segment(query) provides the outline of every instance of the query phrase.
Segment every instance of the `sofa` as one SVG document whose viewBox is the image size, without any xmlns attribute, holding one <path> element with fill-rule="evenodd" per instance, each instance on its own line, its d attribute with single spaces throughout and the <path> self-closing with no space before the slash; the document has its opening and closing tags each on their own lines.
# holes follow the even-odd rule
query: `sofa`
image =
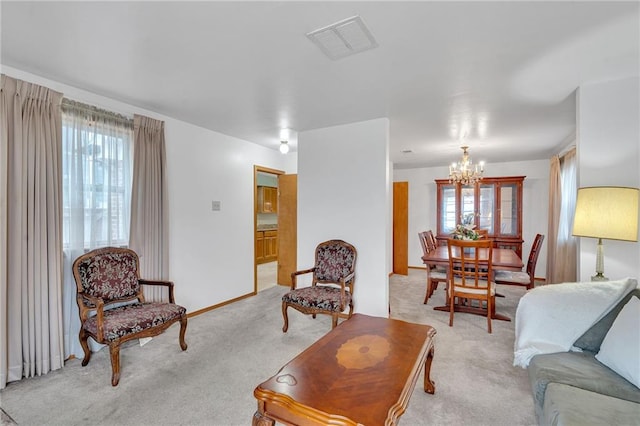
<svg viewBox="0 0 640 426">
<path fill-rule="evenodd" d="M 532 356 L 527 367 L 534 403 L 537 422 L 542 425 L 640 425 L 640 388 L 604 364 L 600 359 L 604 354 L 599 355 L 604 341 L 616 319 L 628 303 L 630 307 L 624 313 L 631 313 L 631 305 L 638 306 L 639 299 L 630 304 L 632 298 L 640 299 L 640 287 L 628 293 L 574 342 L 571 349 L 565 352 L 541 353 Z M 632 370 L 640 371 L 640 337 L 640 317 L 637 310 L 633 312 L 634 317 L 625 330 L 629 338 L 625 343 L 632 346 L 623 350 L 635 354 L 635 359 L 630 361 Z M 622 329 L 617 325 L 616 330 Z"/>
</svg>

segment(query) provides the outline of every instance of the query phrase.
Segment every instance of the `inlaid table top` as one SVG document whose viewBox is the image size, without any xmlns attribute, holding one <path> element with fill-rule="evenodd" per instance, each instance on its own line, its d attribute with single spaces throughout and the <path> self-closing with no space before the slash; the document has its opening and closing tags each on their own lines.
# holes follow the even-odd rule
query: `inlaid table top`
<svg viewBox="0 0 640 426">
<path fill-rule="evenodd" d="M 434 351 L 433 338 L 436 332 L 431 326 L 415 324 L 397 320 L 354 314 L 352 318 L 343 322 L 288 363 L 273 377 L 259 385 L 253 392 L 258 402 L 258 410 L 253 417 L 253 425 L 273 425 L 274 421 L 296 425 L 393 425 L 406 408 L 420 372 L 424 366 L 424 391 L 430 393 L 435 393 L 435 387 L 429 376 Z"/>
</svg>

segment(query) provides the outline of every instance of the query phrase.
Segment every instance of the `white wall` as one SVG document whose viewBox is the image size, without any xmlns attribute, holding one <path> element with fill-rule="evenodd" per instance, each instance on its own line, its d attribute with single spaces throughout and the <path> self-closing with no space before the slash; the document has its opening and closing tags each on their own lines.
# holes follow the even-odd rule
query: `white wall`
<svg viewBox="0 0 640 426">
<path fill-rule="evenodd" d="M 3 73 L 13 77 L 39 84 L 64 93 L 66 97 L 126 115 L 141 114 L 164 121 L 167 156 L 167 177 L 169 204 L 170 278 L 175 282 L 176 300 L 191 312 L 251 293 L 254 288 L 254 222 L 253 177 L 255 164 L 292 173 L 296 172 L 296 155 L 284 156 L 277 151 L 212 131 L 146 110 L 8 67 L 2 66 Z M 211 200 L 221 201 L 221 212 L 211 211 Z"/>
<path fill-rule="evenodd" d="M 526 176 L 523 187 L 523 236 L 524 242 L 522 251 L 525 264 L 534 238 L 537 233 L 547 234 L 549 170 L 549 160 L 536 160 L 524 162 L 490 163 L 485 166 L 485 176 L 489 177 L 516 176 Z M 435 180 L 448 177 L 448 167 L 432 167 L 432 168 L 398 169 L 393 171 L 393 182 L 409 181 L 409 224 L 408 228 L 409 254 L 409 266 L 418 267 L 424 267 L 421 260 L 422 250 L 417 234 L 423 231 L 431 229 L 435 233 L 437 229 L 437 190 Z M 536 268 L 536 277 L 545 277 L 547 253 L 546 244 L 543 244 Z"/>
<path fill-rule="evenodd" d="M 388 316 L 389 214 L 389 189 L 390 185 L 388 151 L 388 119 L 384 118 L 298 133 L 298 270 L 313 266 L 315 248 L 319 242 L 331 239 L 342 239 L 354 245 L 358 252 L 354 293 L 355 311 L 374 316 Z"/>
<path fill-rule="evenodd" d="M 627 79 L 584 85 L 579 88 L 577 99 L 578 109 L 577 114 L 578 130 L 577 135 L 578 187 L 597 186 L 617 186 L 640 187 L 640 79 L 636 77 Z M 640 277 L 640 243 L 604 240 L 604 253 L 605 275 L 611 279 L 622 278 L 629 276 Z M 595 272 L 596 239 L 580 238 L 579 275 L 581 281 L 588 281 Z"/>
</svg>

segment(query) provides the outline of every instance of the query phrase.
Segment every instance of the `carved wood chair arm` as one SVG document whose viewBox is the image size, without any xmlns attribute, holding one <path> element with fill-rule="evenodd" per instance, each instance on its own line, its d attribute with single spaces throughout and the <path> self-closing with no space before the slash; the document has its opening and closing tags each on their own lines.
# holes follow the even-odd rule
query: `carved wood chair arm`
<svg viewBox="0 0 640 426">
<path fill-rule="evenodd" d="M 82 321 L 85 321 L 88 317 L 88 313 L 92 311 L 97 311 L 99 307 L 104 308 L 104 300 L 99 297 L 93 296 L 83 292 L 84 293 L 78 293 L 76 297 L 78 302 L 81 318 Z"/>
<path fill-rule="evenodd" d="M 345 291 L 346 283 L 354 279 L 355 275 L 355 272 L 353 272 L 348 275 L 340 279 L 341 293 L 341 308 L 344 309 L 344 303 L 346 296 Z"/>
<path fill-rule="evenodd" d="M 142 279 L 138 279 L 139 283 L 145 285 L 150 285 L 163 286 L 168 287 L 169 293 L 169 303 L 175 303 L 174 292 L 174 284 L 172 281 L 164 280 L 156 280 Z"/>
<path fill-rule="evenodd" d="M 316 270 L 316 266 L 308 269 L 297 271 L 291 273 L 291 290 L 295 290 L 296 288 L 296 284 L 297 276 L 313 272 Z"/>
<path fill-rule="evenodd" d="M 355 272 L 353 272 L 346 276 L 341 279 L 342 286 L 344 289 L 344 285 L 348 282 L 353 280 L 355 276 Z"/>
<path fill-rule="evenodd" d="M 96 311 L 96 316 L 97 336 L 103 336 L 104 326 L 104 299 L 84 293 L 77 293 L 77 298 L 79 306 L 81 321 L 82 322 L 86 321 L 89 317 L 88 315 L 90 311 Z"/>
</svg>

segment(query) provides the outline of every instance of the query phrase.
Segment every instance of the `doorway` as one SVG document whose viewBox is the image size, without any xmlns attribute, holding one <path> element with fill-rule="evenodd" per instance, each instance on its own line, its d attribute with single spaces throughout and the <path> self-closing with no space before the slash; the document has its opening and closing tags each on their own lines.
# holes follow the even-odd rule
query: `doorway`
<svg viewBox="0 0 640 426">
<path fill-rule="evenodd" d="M 254 166 L 254 284 L 254 294 L 277 285 L 278 257 L 278 200 L 279 196 L 278 179 L 285 172 L 260 166 Z"/>
<path fill-rule="evenodd" d="M 408 275 L 408 182 L 394 182 L 393 187 L 393 274 Z"/>
</svg>

